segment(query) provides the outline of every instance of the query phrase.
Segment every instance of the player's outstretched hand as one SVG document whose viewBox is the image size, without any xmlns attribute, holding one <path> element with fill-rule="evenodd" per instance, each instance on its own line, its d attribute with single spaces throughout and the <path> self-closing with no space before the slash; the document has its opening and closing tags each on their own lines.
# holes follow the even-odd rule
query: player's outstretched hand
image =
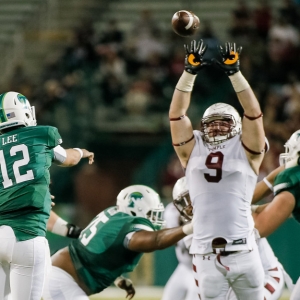
<svg viewBox="0 0 300 300">
<path fill-rule="evenodd" d="M 242 47 L 241 46 L 237 48 L 235 43 L 226 42 L 224 47 L 223 48 L 220 44 L 219 48 L 219 52 L 222 59 L 221 63 L 218 59 L 214 58 L 212 60 L 215 64 L 221 68 L 228 76 L 232 75 L 239 71 L 240 66 L 240 62 L 239 60 L 242 49 Z"/>
<path fill-rule="evenodd" d="M 127 293 L 126 298 L 130 299 L 129 300 L 133 298 L 135 294 L 135 289 L 131 280 L 127 278 L 121 278 L 123 279 L 119 281 L 117 285 L 119 288 L 125 290 Z"/>
<path fill-rule="evenodd" d="M 188 45 L 184 44 L 185 52 L 186 56 L 185 57 L 185 70 L 189 73 L 195 75 L 205 66 L 210 64 L 210 61 L 207 61 L 203 59 L 204 54 L 208 46 L 204 44 L 203 40 L 200 40 L 197 45 L 196 39 L 190 42 L 192 43 L 191 44 L 189 48 Z"/>
<path fill-rule="evenodd" d="M 92 152 L 87 151 L 89 150 L 83 149 L 82 148 L 83 154 L 82 158 L 88 158 L 90 166 L 92 163 L 93 165 L 94 159 L 94 153 Z"/>
</svg>

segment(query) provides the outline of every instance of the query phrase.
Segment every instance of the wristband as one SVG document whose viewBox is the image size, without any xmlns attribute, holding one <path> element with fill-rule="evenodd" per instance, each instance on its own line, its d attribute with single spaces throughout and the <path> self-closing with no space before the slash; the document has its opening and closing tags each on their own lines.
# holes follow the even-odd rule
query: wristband
<svg viewBox="0 0 300 300">
<path fill-rule="evenodd" d="M 59 217 L 54 224 L 52 229 L 51 232 L 55 234 L 56 234 L 63 236 L 67 236 L 68 231 L 67 222 L 61 218 Z"/>
<path fill-rule="evenodd" d="M 263 180 L 264 182 L 273 193 L 274 190 L 272 184 L 268 181 L 266 177 L 264 177 Z"/>
<path fill-rule="evenodd" d="M 257 209 L 259 206 L 260 205 L 251 205 L 251 212 L 254 213 L 255 213 Z"/>
<path fill-rule="evenodd" d="M 183 92 L 191 92 L 193 89 L 194 82 L 196 78 L 197 75 L 194 75 L 189 73 L 185 71 L 184 71 L 179 80 L 176 86 L 176 90 L 177 89 Z"/>
<path fill-rule="evenodd" d="M 245 90 L 250 87 L 249 83 L 248 82 L 244 77 L 240 71 L 238 71 L 238 72 L 230 76 L 229 77 L 229 78 L 236 93 L 241 92 Z"/>
<path fill-rule="evenodd" d="M 189 235 L 193 233 L 193 226 L 192 222 L 189 223 L 182 226 L 182 231 L 187 235 Z"/>
<path fill-rule="evenodd" d="M 83 151 L 79 148 L 72 148 L 75 150 L 79 152 L 80 153 L 80 157 L 81 159 L 83 155 Z"/>
</svg>

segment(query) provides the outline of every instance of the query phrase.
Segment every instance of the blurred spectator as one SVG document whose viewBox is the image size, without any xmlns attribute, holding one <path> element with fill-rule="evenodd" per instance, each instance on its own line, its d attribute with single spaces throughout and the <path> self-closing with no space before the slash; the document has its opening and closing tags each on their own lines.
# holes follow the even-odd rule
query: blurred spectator
<svg viewBox="0 0 300 300">
<path fill-rule="evenodd" d="M 199 34 L 200 38 L 204 40 L 204 41 L 207 46 L 207 50 L 205 56 L 206 54 L 207 59 L 210 59 L 219 55 L 218 48 L 219 43 L 220 45 L 220 41 L 215 32 L 213 28 L 212 23 L 208 20 L 202 20 L 200 28 L 200 32 Z"/>
<path fill-rule="evenodd" d="M 267 36 L 268 36 L 268 32 L 272 23 L 272 10 L 269 4 L 269 0 L 258 0 L 257 5 L 254 10 L 253 13 L 253 21 L 255 30 L 258 36 L 264 40 L 266 40 Z"/>
<path fill-rule="evenodd" d="M 139 37 L 140 36 L 148 36 L 154 35 L 161 30 L 161 25 L 158 20 L 154 17 L 153 12 L 149 9 L 145 9 L 140 12 L 140 15 L 137 21 L 133 23 L 132 27 L 131 28 L 131 35 Z"/>
<path fill-rule="evenodd" d="M 236 7 L 232 12 L 232 17 L 231 21 L 232 23 L 229 29 L 229 34 L 232 39 L 238 44 L 247 45 L 248 43 L 248 37 L 253 30 L 252 21 L 252 13 L 245 0 L 239 0 Z"/>
<path fill-rule="evenodd" d="M 269 54 L 271 61 L 277 62 L 282 61 L 292 61 L 295 57 L 298 49 L 299 43 L 299 33 L 297 29 L 287 22 L 287 19 L 282 17 L 278 17 L 277 21 L 272 25 L 270 29 L 268 34 L 268 38 L 269 42 L 268 47 Z"/>
<path fill-rule="evenodd" d="M 136 54 L 136 60 L 140 62 L 141 63 L 146 63 L 149 58 L 153 53 L 157 53 L 159 55 L 166 56 L 166 53 L 167 55 L 169 49 L 162 36 L 162 32 L 158 31 L 157 30 L 156 34 L 150 33 L 140 33 L 139 35 L 132 38 L 132 47 L 136 50 L 134 50 Z"/>
<path fill-rule="evenodd" d="M 89 31 L 82 30 L 79 28 L 73 32 L 72 40 L 70 45 L 66 49 L 62 57 L 61 62 L 64 66 L 65 72 L 73 71 L 77 69 L 88 67 L 93 67 L 96 61 L 96 55 L 94 49 L 92 35 Z"/>
<path fill-rule="evenodd" d="M 95 80 L 98 84 L 102 91 L 102 96 L 104 104 L 111 106 L 117 104 L 119 98 L 123 96 L 124 92 L 124 87 L 128 80 L 126 72 L 126 64 L 123 58 L 118 54 L 117 50 L 114 46 L 110 45 L 102 49 L 100 59 L 100 63 L 99 67 L 94 76 Z"/>
<path fill-rule="evenodd" d="M 290 24 L 299 29 L 300 29 L 300 15 L 299 4 L 297 4 L 292 0 L 284 0 L 282 1 L 282 5 L 279 9 L 279 13 L 280 17 L 284 18 Z"/>
<path fill-rule="evenodd" d="M 152 86 L 150 82 L 146 80 L 136 80 L 130 85 L 129 89 L 125 95 L 123 101 L 123 107 L 124 107 L 127 114 L 131 116 L 140 117 L 144 117 L 149 109 L 152 102 Z"/>
<path fill-rule="evenodd" d="M 121 51 L 122 53 L 122 44 L 124 41 L 124 33 L 119 27 L 117 20 L 113 19 L 110 19 L 107 24 L 107 28 L 101 32 L 100 31 L 98 42 L 97 40 L 96 48 L 96 52 L 100 53 L 105 51 L 103 48 L 109 47 L 110 49 L 113 48 L 117 51 L 119 52 Z"/>
</svg>

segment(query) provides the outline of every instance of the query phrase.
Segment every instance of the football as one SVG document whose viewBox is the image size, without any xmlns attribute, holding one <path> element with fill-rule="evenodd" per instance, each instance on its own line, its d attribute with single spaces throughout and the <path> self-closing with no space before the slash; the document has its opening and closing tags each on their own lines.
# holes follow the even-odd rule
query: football
<svg viewBox="0 0 300 300">
<path fill-rule="evenodd" d="M 175 33 L 179 35 L 180 36 L 185 37 L 193 35 L 198 29 L 200 24 L 200 20 L 199 19 L 193 12 L 185 10 L 180 10 L 175 13 L 172 18 L 172 27 Z"/>
</svg>

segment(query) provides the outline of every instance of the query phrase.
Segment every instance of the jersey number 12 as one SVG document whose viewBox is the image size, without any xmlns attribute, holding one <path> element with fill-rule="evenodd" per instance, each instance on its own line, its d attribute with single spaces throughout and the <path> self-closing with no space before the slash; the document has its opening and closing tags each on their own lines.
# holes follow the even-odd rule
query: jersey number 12
<svg viewBox="0 0 300 300">
<path fill-rule="evenodd" d="M 32 170 L 26 170 L 28 171 L 24 174 L 20 174 L 19 168 L 28 164 L 30 160 L 28 148 L 25 144 L 22 144 L 14 146 L 10 149 L 10 157 L 16 156 L 17 152 L 22 152 L 23 158 L 15 161 L 12 166 L 13 172 L 15 179 L 16 184 L 23 182 L 34 179 L 34 175 Z M 2 183 L 4 188 L 5 188 L 9 187 L 13 185 L 13 181 L 9 178 L 6 161 L 5 159 L 3 150 L 0 150 L 0 164 L 3 181 Z"/>
</svg>

